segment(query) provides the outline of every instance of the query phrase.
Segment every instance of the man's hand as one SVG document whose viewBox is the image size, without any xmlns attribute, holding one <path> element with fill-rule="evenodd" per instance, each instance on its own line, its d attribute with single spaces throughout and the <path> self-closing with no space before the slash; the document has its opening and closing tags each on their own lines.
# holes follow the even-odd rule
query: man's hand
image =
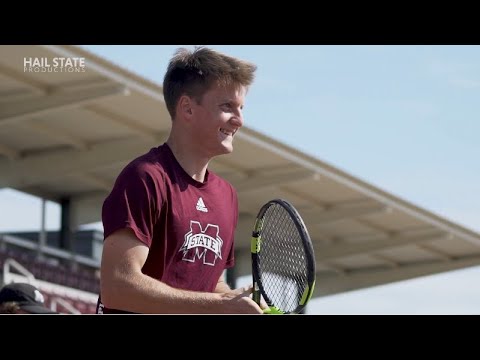
<svg viewBox="0 0 480 360">
<path fill-rule="evenodd" d="M 260 300 L 260 308 L 263 310 L 268 309 L 269 307 L 261 295 Z M 242 288 L 245 291 L 250 291 L 248 292 L 253 293 L 253 286 L 251 283 L 249 286 Z"/>
<path fill-rule="evenodd" d="M 258 314 L 262 314 L 263 312 L 262 308 L 251 299 L 250 295 L 252 294 L 253 289 L 252 285 L 247 287 L 245 287 L 232 290 L 230 292 L 222 294 L 222 296 L 225 301 L 225 309 L 227 313 L 231 313 Z"/>
</svg>

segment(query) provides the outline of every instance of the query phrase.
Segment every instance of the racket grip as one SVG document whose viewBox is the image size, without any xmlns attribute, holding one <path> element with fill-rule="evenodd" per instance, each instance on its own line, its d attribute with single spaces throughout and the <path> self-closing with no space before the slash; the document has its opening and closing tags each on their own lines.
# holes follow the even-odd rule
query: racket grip
<svg viewBox="0 0 480 360">
<path fill-rule="evenodd" d="M 259 305 L 260 305 L 261 297 L 260 289 L 259 288 L 256 282 L 255 282 L 253 286 L 252 299 Z"/>
</svg>

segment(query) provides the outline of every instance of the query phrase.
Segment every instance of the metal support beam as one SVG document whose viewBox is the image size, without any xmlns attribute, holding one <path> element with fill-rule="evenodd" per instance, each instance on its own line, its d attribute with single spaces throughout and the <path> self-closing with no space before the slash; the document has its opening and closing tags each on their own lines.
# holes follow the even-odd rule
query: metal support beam
<svg viewBox="0 0 480 360">
<path fill-rule="evenodd" d="M 332 207 L 327 210 L 323 211 L 316 211 L 312 210 L 308 211 L 302 211 L 301 213 L 305 223 L 311 226 L 324 224 L 326 223 L 338 221 L 350 218 L 355 218 L 361 216 L 371 215 L 388 211 L 388 207 L 380 204 L 374 205 L 367 205 L 356 207 L 349 208 L 345 207 L 336 206 Z"/>
<path fill-rule="evenodd" d="M 59 91 L 46 96 L 40 96 L 33 99 L 3 104 L 0 110 L 0 126 L 9 124 L 13 124 L 33 116 L 37 116 L 54 111 L 56 111 L 94 101 L 102 98 L 125 93 L 126 89 L 123 85 L 114 84 L 110 84 L 87 89 L 82 89 L 71 91 Z"/>
<path fill-rule="evenodd" d="M 39 234 L 39 238 L 37 255 L 38 259 L 42 260 L 43 258 L 43 251 L 47 244 L 47 240 L 46 219 L 46 199 L 42 198 L 41 201 L 42 201 L 41 212 L 41 226 Z"/>
<path fill-rule="evenodd" d="M 33 79 L 33 77 L 27 75 L 23 72 L 0 64 L 0 74 L 16 81 L 20 83 L 25 86 L 26 85 L 33 92 L 39 95 L 45 95 L 48 93 L 49 87 L 42 83 Z"/>
<path fill-rule="evenodd" d="M 106 118 L 129 129 L 129 131 L 133 132 L 149 140 L 155 141 L 157 138 L 153 129 L 143 126 L 133 119 L 128 118 L 124 115 L 114 113 L 97 105 L 89 105 L 84 107 L 85 109 L 95 114 Z"/>
<path fill-rule="evenodd" d="M 92 145 L 88 151 L 80 152 L 72 149 L 55 151 L 43 154 L 28 156 L 14 162 L 6 160 L 0 160 L 0 187 L 24 188 L 71 174 L 90 171 L 121 162 L 126 162 L 147 151 L 152 147 L 159 145 L 156 142 L 140 141 L 130 138 L 118 140 Z"/>
<path fill-rule="evenodd" d="M 448 236 L 445 232 L 436 232 L 426 235 L 412 236 L 396 235 L 387 239 L 362 243 L 352 243 L 329 246 L 318 246 L 315 248 L 316 258 L 317 261 L 326 261 L 356 255 L 378 252 L 387 249 L 392 249 L 392 248 L 432 241 L 444 236 Z M 315 245 L 318 242 L 312 241 Z"/>
<path fill-rule="evenodd" d="M 59 248 L 69 251 L 73 251 L 73 243 L 72 239 L 73 237 L 71 226 L 70 198 L 62 198 L 60 202 L 61 208 L 61 220 Z"/>
<path fill-rule="evenodd" d="M 348 272 L 348 276 L 337 276 L 331 273 L 329 274 L 324 273 L 316 275 L 316 285 L 313 296 L 315 297 L 335 294 L 393 282 L 411 279 L 419 277 L 473 266 L 477 266 L 480 262 L 480 256 L 476 255 L 458 258 L 452 261 L 446 262 L 442 260 L 438 261 L 431 261 L 419 263 L 401 265 L 395 268 L 357 270 Z"/>
<path fill-rule="evenodd" d="M 141 77 L 127 72 L 120 68 L 112 69 L 111 66 L 105 65 L 105 61 L 102 60 L 95 57 L 89 52 L 84 50 L 77 46 L 69 45 L 38 45 L 60 56 L 67 57 L 88 57 L 88 69 L 110 79 L 112 81 L 124 84 L 128 87 L 155 100 L 160 101 L 164 103 L 162 88 L 158 85 Z"/>
<path fill-rule="evenodd" d="M 297 167 L 293 168 L 286 168 L 282 167 L 277 169 L 269 169 L 268 171 L 256 172 L 246 179 L 234 184 L 234 185 L 238 192 L 244 192 L 253 190 L 256 191 L 262 188 L 280 185 L 305 179 L 314 176 L 313 172 L 309 170 L 303 169 Z"/>
<path fill-rule="evenodd" d="M 62 143 L 70 145 L 77 149 L 82 150 L 88 150 L 88 145 L 74 136 L 66 133 L 51 126 L 42 123 L 31 121 L 26 121 L 18 124 L 24 128 L 37 132 L 54 140 L 59 143 Z"/>
</svg>

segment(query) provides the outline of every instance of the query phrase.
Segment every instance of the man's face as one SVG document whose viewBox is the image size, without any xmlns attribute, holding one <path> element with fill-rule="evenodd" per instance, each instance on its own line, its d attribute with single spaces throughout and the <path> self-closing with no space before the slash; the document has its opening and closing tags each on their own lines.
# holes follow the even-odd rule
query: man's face
<svg viewBox="0 0 480 360">
<path fill-rule="evenodd" d="M 196 146 L 203 155 L 209 158 L 218 155 L 230 153 L 233 151 L 233 139 L 236 133 L 243 124 L 243 118 L 242 111 L 246 92 L 246 88 L 242 86 L 234 86 L 222 87 L 215 85 L 205 93 L 200 103 L 193 101 L 192 110 L 194 115 L 192 123 L 192 137 L 196 143 Z"/>
</svg>

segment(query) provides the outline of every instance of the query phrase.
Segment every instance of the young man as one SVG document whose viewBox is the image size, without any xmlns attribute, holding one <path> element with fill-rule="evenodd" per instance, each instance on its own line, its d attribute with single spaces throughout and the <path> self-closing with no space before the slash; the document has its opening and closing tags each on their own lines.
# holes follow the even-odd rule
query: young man
<svg viewBox="0 0 480 360">
<path fill-rule="evenodd" d="M 168 66 L 163 85 L 165 102 L 172 119 L 172 128 L 167 142 L 132 161 L 119 175 L 111 193 L 105 200 L 102 211 L 105 238 L 101 267 L 101 291 L 97 313 L 244 313 L 259 314 L 263 311 L 250 297 L 251 289 L 230 289 L 222 279 L 223 269 L 234 266 L 234 233 L 238 217 L 238 204 L 236 190 L 226 181 L 207 169 L 210 160 L 216 156 L 231 153 L 233 149 L 233 138 L 243 124 L 242 112 L 246 93 L 254 78 L 255 65 L 201 46 L 193 51 L 178 49 Z"/>
</svg>

